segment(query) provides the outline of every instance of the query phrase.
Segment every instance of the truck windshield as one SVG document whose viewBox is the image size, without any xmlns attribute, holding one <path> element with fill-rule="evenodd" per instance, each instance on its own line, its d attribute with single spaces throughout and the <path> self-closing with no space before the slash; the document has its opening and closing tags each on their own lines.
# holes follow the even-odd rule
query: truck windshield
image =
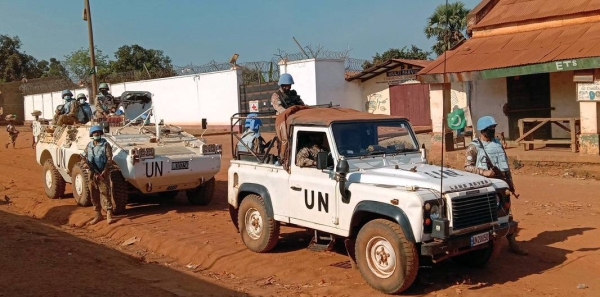
<svg viewBox="0 0 600 297">
<path fill-rule="evenodd" d="M 388 121 L 371 122 L 332 123 L 332 128 L 337 149 L 340 155 L 348 158 L 384 154 L 392 154 L 418 151 L 418 146 L 414 134 L 407 121 L 403 120 Z"/>
</svg>

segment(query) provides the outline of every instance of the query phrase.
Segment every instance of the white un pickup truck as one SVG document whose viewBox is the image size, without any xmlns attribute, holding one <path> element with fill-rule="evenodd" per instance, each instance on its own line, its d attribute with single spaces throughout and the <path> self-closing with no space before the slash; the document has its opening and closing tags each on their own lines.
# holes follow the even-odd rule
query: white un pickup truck
<svg viewBox="0 0 600 297">
<path fill-rule="evenodd" d="M 343 238 L 350 255 L 366 282 L 375 289 L 390 294 L 404 291 L 412 284 L 416 277 L 421 257 L 428 257 L 437 262 L 451 258 L 464 265 L 479 266 L 485 264 L 491 256 L 497 241 L 516 230 L 517 224 L 510 214 L 510 196 L 507 183 L 498 179 L 491 179 L 463 171 L 427 164 L 424 146 L 420 148 L 411 125 L 406 119 L 339 108 L 313 108 L 298 111 L 287 118 L 289 160 L 278 159 L 267 150 L 262 154 L 235 151 L 228 172 L 228 199 L 231 215 L 245 245 L 254 252 L 263 253 L 275 247 L 282 224 L 314 230 L 315 235 L 308 247 L 314 250 L 330 249 L 336 238 Z M 315 166 L 301 167 L 296 165 L 297 152 L 316 138 L 325 152 L 318 154 Z M 237 114 L 231 120 L 243 120 L 245 115 Z"/>
</svg>

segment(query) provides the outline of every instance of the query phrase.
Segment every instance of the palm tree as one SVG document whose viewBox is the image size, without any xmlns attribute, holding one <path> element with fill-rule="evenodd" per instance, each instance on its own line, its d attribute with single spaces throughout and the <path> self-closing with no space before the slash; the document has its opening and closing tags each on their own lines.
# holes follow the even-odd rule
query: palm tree
<svg viewBox="0 0 600 297">
<path fill-rule="evenodd" d="M 438 40 L 432 47 L 433 51 L 439 56 L 465 38 L 464 32 L 467 26 L 467 15 L 469 11 L 462 2 L 458 1 L 447 5 L 443 4 L 439 5 L 434 12 L 428 19 L 427 25 L 424 30 L 425 34 L 428 39 L 434 37 Z"/>
</svg>

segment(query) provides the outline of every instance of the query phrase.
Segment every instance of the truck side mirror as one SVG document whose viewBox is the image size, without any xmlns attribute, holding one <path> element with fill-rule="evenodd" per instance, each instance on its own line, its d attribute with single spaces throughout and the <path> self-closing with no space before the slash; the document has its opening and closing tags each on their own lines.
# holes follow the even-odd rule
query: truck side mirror
<svg viewBox="0 0 600 297">
<path fill-rule="evenodd" d="M 317 155 L 317 169 L 320 170 L 326 169 L 328 168 L 327 164 L 329 152 L 319 152 Z"/>
<path fill-rule="evenodd" d="M 202 129 L 205 130 L 207 129 L 207 120 L 206 118 L 202 118 Z"/>
</svg>

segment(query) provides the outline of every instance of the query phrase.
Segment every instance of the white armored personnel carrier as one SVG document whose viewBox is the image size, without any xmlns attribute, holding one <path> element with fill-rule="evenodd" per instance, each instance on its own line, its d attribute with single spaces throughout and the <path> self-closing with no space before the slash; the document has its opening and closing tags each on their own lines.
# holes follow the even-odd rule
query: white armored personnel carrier
<svg viewBox="0 0 600 297">
<path fill-rule="evenodd" d="M 210 202 L 214 192 L 215 182 L 214 176 L 220 170 L 222 145 L 208 143 L 202 138 L 198 139 L 178 126 L 166 125 L 157 119 L 152 102 L 152 93 L 143 91 L 127 91 L 120 96 L 121 115 L 110 115 L 107 120 L 100 123 L 104 130 L 104 137 L 113 148 L 113 159 L 114 169 L 111 173 L 111 197 L 113 204 L 113 213 L 120 213 L 126 208 L 129 194 L 158 194 L 164 198 L 174 198 L 180 191 L 184 190 L 190 203 L 196 205 L 206 205 Z M 72 125 L 60 127 L 51 125 L 44 125 L 36 149 L 36 161 L 43 166 L 43 173 L 45 192 L 49 198 L 56 199 L 64 196 L 66 183 L 73 184 L 73 195 L 77 204 L 83 206 L 91 206 L 91 199 L 87 185 L 90 173 L 80 165 L 81 154 L 90 141 L 89 130 L 93 124 L 88 123 L 84 125 Z M 206 129 L 206 120 L 202 119 L 203 129 Z"/>
</svg>

